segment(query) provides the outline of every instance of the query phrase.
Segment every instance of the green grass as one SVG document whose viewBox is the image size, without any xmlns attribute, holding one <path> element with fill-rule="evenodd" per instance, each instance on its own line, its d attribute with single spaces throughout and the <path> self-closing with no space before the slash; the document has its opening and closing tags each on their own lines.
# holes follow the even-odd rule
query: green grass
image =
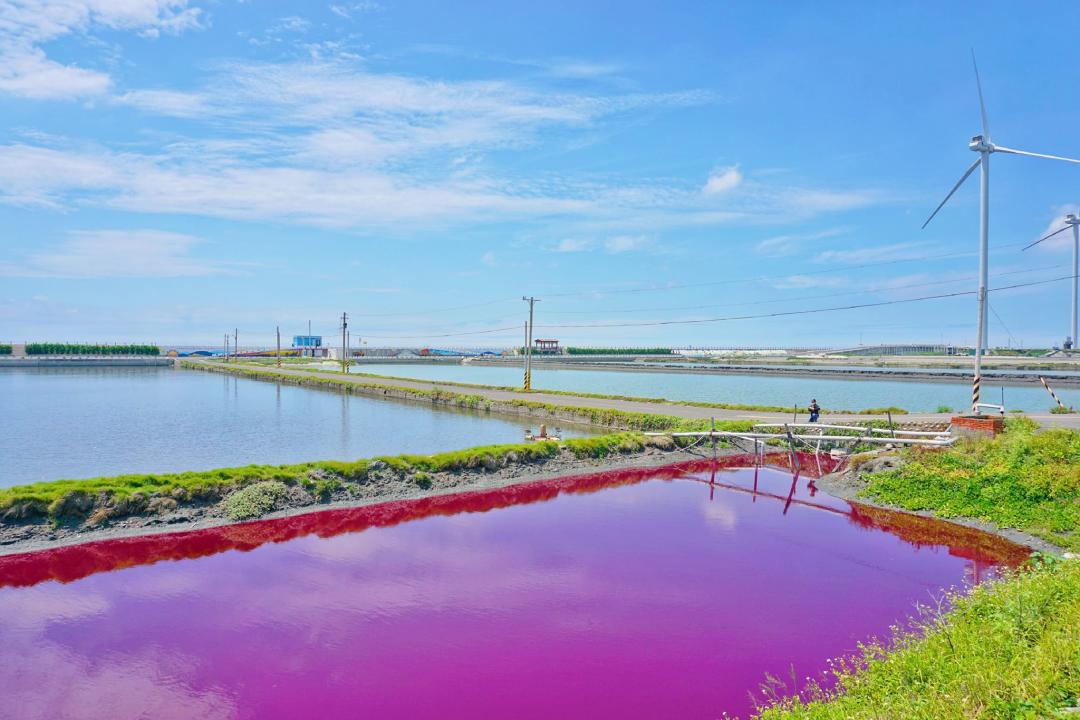
<svg viewBox="0 0 1080 720">
<path fill-rule="evenodd" d="M 950 406 L 946 405 L 939 405 L 936 410 L 937 413 L 953 413 L 954 409 Z"/>
<path fill-rule="evenodd" d="M 1049 411 L 1052 414 L 1074 414 L 1075 410 L 1071 407 L 1064 407 L 1060 405 L 1056 405 L 1051 407 Z"/>
<path fill-rule="evenodd" d="M 679 405 L 683 406 L 754 412 L 798 413 L 804 415 L 808 414 L 803 407 L 732 403 L 690 401 L 651 397 L 642 397 L 560 390 L 534 389 L 532 393 L 586 398 L 615 400 L 642 403 Z M 361 377 L 382 380 L 434 383 L 441 386 L 494 390 L 519 393 L 526 396 L 530 394 L 517 386 L 499 386 L 451 381 L 435 381 L 399 376 L 393 376 L 353 371 L 347 374 L 353 377 Z M 824 409 L 822 414 L 867 415 L 883 415 L 890 412 L 894 415 L 903 415 L 908 413 L 907 409 L 892 406 L 859 410 Z M 342 371 L 320 368 L 310 370 L 316 373 L 345 375 Z M 192 363 L 188 366 L 206 370 L 206 364 Z M 248 367 L 260 366 L 266 363 L 247 362 Z M 234 366 L 231 371 L 239 369 Z"/>
<path fill-rule="evenodd" d="M 432 473 L 479 469 L 494 470 L 509 464 L 536 463 L 556 457 L 564 450 L 579 458 L 603 458 L 620 453 L 642 450 L 648 444 L 661 444 L 662 440 L 650 440 L 639 433 L 623 432 L 562 442 L 550 441 L 483 446 L 431 455 L 384 456 L 353 461 L 321 461 L 290 465 L 253 465 L 204 471 L 163 474 L 136 474 L 86 479 L 42 482 L 0 489 L 0 518 L 9 510 L 11 519 L 49 518 L 55 521 L 80 520 L 102 509 L 105 517 L 117 517 L 143 512 L 153 497 L 167 497 L 180 501 L 215 502 L 223 496 L 235 497 L 237 490 L 258 486 L 264 488 L 236 502 L 243 508 L 260 507 L 257 503 L 270 489 L 283 485 L 299 485 L 318 498 L 323 498 L 351 483 L 364 483 L 371 473 L 387 467 L 423 487 L 430 487 Z M 235 513 L 227 503 L 226 510 L 232 518 Z"/>
<path fill-rule="evenodd" d="M 1036 423 L 1025 418 L 1007 418 L 1007 431 L 994 439 L 964 440 L 945 450 L 907 450 L 904 455 L 911 461 L 900 469 L 870 475 L 864 495 L 876 501 L 909 510 L 929 510 L 942 517 L 967 517 L 991 522 L 1000 527 L 1019 529 L 1064 548 L 1080 550 L 1080 432 L 1060 427 L 1039 432 Z"/>
<path fill-rule="evenodd" d="M 895 628 L 889 640 L 862 644 L 858 655 L 833 661 L 829 675 L 836 688 L 827 692 L 814 684 L 791 699 L 779 699 L 788 689 L 773 679 L 764 691 L 775 703 L 758 716 L 764 720 L 846 720 L 900 718 L 907 720 L 1031 719 L 1060 717 L 1055 713 L 1080 701 L 1080 561 L 1042 561 L 1029 571 L 1019 572 L 1004 580 L 983 584 L 966 596 L 953 595 L 949 613 L 927 610 L 909 627 Z"/>
</svg>

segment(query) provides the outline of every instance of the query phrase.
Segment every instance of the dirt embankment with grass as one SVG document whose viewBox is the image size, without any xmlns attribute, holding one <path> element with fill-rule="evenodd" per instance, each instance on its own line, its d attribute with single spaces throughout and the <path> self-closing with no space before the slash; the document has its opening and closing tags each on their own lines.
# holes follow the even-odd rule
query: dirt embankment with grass
<svg viewBox="0 0 1080 720">
<path fill-rule="evenodd" d="M 817 485 L 831 494 L 853 500 L 937 517 L 986 529 L 1041 550 L 1080 552 L 1080 432 L 1062 428 L 1040 430 L 1037 424 L 1024 418 L 1009 418 L 1006 432 L 993 439 L 962 439 L 946 450 L 912 448 L 898 451 L 879 451 L 853 455 L 844 471 L 824 477 Z"/>
<path fill-rule="evenodd" d="M 255 465 L 198 472 L 130 475 L 79 480 L 45 482 L 0 489 L 0 555 L 110 538 L 209 527 L 271 515 L 309 512 L 326 508 L 356 506 L 467 490 L 493 488 L 565 475 L 634 466 L 659 466 L 689 457 L 671 437 L 649 437 L 636 433 L 618 433 L 587 438 L 480 447 L 434 455 L 398 455 L 351 461 L 323 461 L 289 465 Z"/>
</svg>

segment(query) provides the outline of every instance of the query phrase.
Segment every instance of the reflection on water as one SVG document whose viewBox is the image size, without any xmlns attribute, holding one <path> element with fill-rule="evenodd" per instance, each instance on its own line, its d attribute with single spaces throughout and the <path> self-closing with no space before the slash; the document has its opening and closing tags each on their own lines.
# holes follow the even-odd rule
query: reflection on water
<svg viewBox="0 0 1080 720">
<path fill-rule="evenodd" d="M 382 454 L 429 453 L 480 445 L 521 441 L 530 421 L 363 397 L 190 370 L 163 368 L 67 368 L 53 369 L 0 370 L 0 456 L 3 460 L 0 487 L 44 480 L 146 472 L 170 472 L 252 464 L 283 464 L 325 459 L 351 459 Z M 566 437 L 583 434 L 563 427 Z"/>
<path fill-rule="evenodd" d="M 852 650 L 857 641 L 886 630 L 930 594 L 1022 560 L 1026 551 L 982 533 L 921 518 L 857 507 L 816 492 L 806 475 L 794 480 L 782 467 L 731 470 L 731 459 L 716 467 L 706 460 L 654 470 L 627 470 L 163 536 L 115 541 L 0 560 L 0 688 L 22 717 L 286 718 L 307 717 L 650 717 L 711 718 L 750 710 L 748 695 L 768 673 L 815 675 L 828 657 Z"/>
</svg>

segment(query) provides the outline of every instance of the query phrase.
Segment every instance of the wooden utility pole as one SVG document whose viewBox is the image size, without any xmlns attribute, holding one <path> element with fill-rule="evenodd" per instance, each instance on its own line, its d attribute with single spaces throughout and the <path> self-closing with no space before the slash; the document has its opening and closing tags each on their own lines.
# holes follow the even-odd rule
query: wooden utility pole
<svg viewBox="0 0 1080 720">
<path fill-rule="evenodd" d="M 226 363 L 229 359 L 228 346 L 229 348 L 229 337 L 228 333 L 225 333 L 224 336 L 223 356 Z"/>
<path fill-rule="evenodd" d="M 234 340 L 233 345 L 234 355 L 239 362 L 238 330 L 238 328 L 234 328 Z"/>
<path fill-rule="evenodd" d="M 276 325 L 276 365 L 279 369 L 281 366 L 281 352 L 280 331 L 280 327 Z"/>
</svg>

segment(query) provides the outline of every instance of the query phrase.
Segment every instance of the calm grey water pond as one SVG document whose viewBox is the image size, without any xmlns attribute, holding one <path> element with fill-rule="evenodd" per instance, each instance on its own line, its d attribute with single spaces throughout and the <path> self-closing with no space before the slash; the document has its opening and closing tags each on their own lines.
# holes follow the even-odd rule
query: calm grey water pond
<svg viewBox="0 0 1080 720">
<path fill-rule="evenodd" d="M 317 390 L 196 371 L 159 368 L 0 370 L 0 487 L 36 481 L 129 473 L 194 470 L 256 463 L 275 464 L 324 459 L 355 459 L 379 454 L 428 453 L 479 445 L 520 441 L 530 421 L 352 396 L 333 391 Z M 583 431 L 563 427 L 564 435 L 582 435 Z"/>
<path fill-rule="evenodd" d="M 964 410 L 970 402 L 970 386 L 967 380 L 956 382 L 917 382 L 881 380 L 858 380 L 735 374 L 729 375 L 595 370 L 548 369 L 541 367 L 533 371 L 533 388 L 699 401 L 790 406 L 795 403 L 804 406 L 814 397 L 825 407 L 856 410 L 874 407 L 897 406 L 913 412 L 932 412 L 942 405 Z M 467 365 L 365 364 L 359 366 L 360 371 L 402 377 L 518 387 L 522 380 L 521 368 Z M 1003 388 L 1006 408 L 1030 411 L 1048 411 L 1053 402 L 1040 386 Z M 997 403 L 1001 400 L 1001 387 L 983 381 L 983 401 Z M 1066 404 L 1080 405 L 1080 389 L 1061 389 L 1058 394 Z"/>
</svg>

